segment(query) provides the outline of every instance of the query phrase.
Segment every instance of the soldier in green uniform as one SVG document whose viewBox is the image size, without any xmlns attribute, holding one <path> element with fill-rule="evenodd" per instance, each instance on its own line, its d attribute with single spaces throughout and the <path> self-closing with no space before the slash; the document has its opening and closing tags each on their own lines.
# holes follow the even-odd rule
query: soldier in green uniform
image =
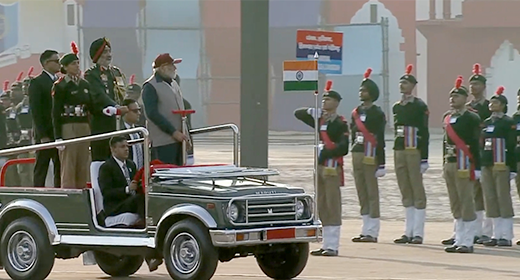
<svg viewBox="0 0 520 280">
<path fill-rule="evenodd" d="M 519 174 L 520 172 L 520 88 L 517 92 L 517 110 L 513 115 L 512 117 L 516 124 L 516 147 L 515 152 L 517 165 L 516 170 L 517 174 Z M 520 176 L 516 175 L 515 180 L 517 191 L 517 193 L 520 197 Z M 520 246 L 520 240 L 518 240 L 516 244 Z"/>
<path fill-rule="evenodd" d="M 13 102 L 12 93 L 9 87 L 9 81 L 5 81 L 2 94 L 1 93 L 0 99 L 5 109 L 5 113 L 6 121 L 5 119 L 6 131 L 6 149 L 18 147 L 20 138 L 20 129 L 18 125 L 17 118 L 16 110 Z M 12 187 L 13 186 L 20 186 L 20 178 L 17 170 L 17 166 L 12 165 L 6 170 L 5 182 L 6 186 Z M 17 155 L 6 156 L 6 160 L 16 159 Z"/>
<path fill-rule="evenodd" d="M 120 116 L 128 111 L 127 106 L 120 106 L 125 98 L 126 92 L 125 77 L 120 69 L 111 65 L 112 60 L 111 47 L 110 42 L 105 38 L 99 38 L 92 43 L 89 50 L 90 56 L 94 65 L 86 71 L 84 77 L 89 82 L 91 92 L 97 97 L 94 101 L 97 107 L 104 108 L 108 106 L 117 108 L 117 116 Z M 118 117 L 115 116 L 98 115 L 94 114 L 91 121 L 92 134 L 100 134 L 115 131 L 118 127 Z M 110 150 L 109 139 L 93 141 L 91 145 L 92 161 L 97 162 L 104 162 L 111 154 Z"/>
<path fill-rule="evenodd" d="M 451 110 L 445 113 L 443 117 L 444 129 L 443 154 L 443 176 L 446 182 L 451 211 L 455 221 L 455 234 L 453 244 L 444 250 L 449 253 L 472 253 L 475 233 L 475 225 L 476 215 L 474 203 L 474 183 L 480 176 L 480 149 L 479 145 L 481 121 L 477 114 L 465 108 L 468 95 L 466 88 L 462 86 L 462 77 L 459 77 L 456 81 L 455 87 L 450 91 L 450 102 Z"/>
<path fill-rule="evenodd" d="M 342 221 L 341 216 L 341 194 L 340 187 L 344 185 L 343 157 L 348 154 L 349 142 L 349 130 L 347 122 L 345 118 L 337 114 L 337 109 L 342 98 L 339 93 L 331 89 L 332 85 L 332 81 L 328 81 L 323 97 L 321 113 L 319 112 L 320 117 L 318 121 L 319 125 L 321 145 L 318 161 L 318 196 L 317 200 L 319 216 L 323 225 L 323 244 L 322 248 L 311 252 L 311 255 L 318 256 L 337 256 L 339 251 L 340 235 Z M 295 117 L 311 127 L 315 128 L 314 112 L 315 108 L 301 108 L 294 111 Z"/>
<path fill-rule="evenodd" d="M 32 117 L 30 111 L 28 91 L 27 90 L 28 86 L 26 86 L 24 91 L 24 83 L 29 83 L 31 77 L 27 75 L 27 78 L 23 81 L 19 78 L 11 87 L 12 92 L 22 92 L 23 96 L 24 96 L 21 102 L 17 104 L 15 108 L 17 116 L 17 119 L 20 130 L 20 135 L 19 146 L 28 146 L 33 144 L 33 126 Z M 21 185 L 23 187 L 33 187 L 33 174 L 34 164 L 21 164 L 17 166 L 20 177 Z M 23 153 L 18 155 L 18 158 L 28 158 L 33 157 L 33 153 Z M 33 68 L 29 69 L 28 75 L 31 75 Z"/>
<path fill-rule="evenodd" d="M 352 238 L 352 242 L 377 242 L 380 226 L 380 210 L 378 181 L 377 177 L 382 177 L 386 174 L 385 167 L 385 141 L 384 137 L 386 122 L 386 118 L 384 113 L 379 106 L 373 104 L 379 98 L 379 89 L 376 83 L 369 78 L 372 71 L 370 67 L 366 72 L 363 80 L 361 84 L 359 93 L 362 104 L 352 111 L 351 132 L 353 145 L 351 150 L 352 154 L 353 173 L 360 206 L 360 212 L 363 222 L 361 233 L 360 235 Z"/>
<path fill-rule="evenodd" d="M 515 154 L 516 138 L 516 123 L 512 118 L 506 115 L 507 111 L 507 98 L 503 95 L 504 87 L 499 87 L 494 95 L 490 99 L 489 109 L 492 113 L 491 116 L 484 121 L 483 136 L 483 144 L 481 148 L 482 162 L 482 174 L 481 181 L 483 190 L 486 213 L 486 217 L 493 219 L 493 234 L 492 239 L 482 242 L 486 246 L 511 246 L 513 237 L 513 219 L 514 213 L 512 203 L 512 198 L 510 192 L 510 181 L 516 177 L 516 158 Z"/>
<path fill-rule="evenodd" d="M 401 237 L 394 240 L 394 243 L 402 244 L 406 243 L 417 244 L 423 244 L 424 228 L 426 211 L 426 197 L 422 175 L 428 168 L 429 131 L 428 124 L 429 111 L 425 102 L 419 98 L 414 96 L 412 92 L 417 82 L 416 78 L 411 74 L 413 66 L 408 64 L 405 74 L 400 79 L 400 87 L 402 95 L 401 101 L 394 104 L 392 108 L 394 119 L 395 140 L 394 141 L 394 162 L 396 175 L 402 198 L 402 203 L 405 209 L 405 232 Z"/>
</svg>

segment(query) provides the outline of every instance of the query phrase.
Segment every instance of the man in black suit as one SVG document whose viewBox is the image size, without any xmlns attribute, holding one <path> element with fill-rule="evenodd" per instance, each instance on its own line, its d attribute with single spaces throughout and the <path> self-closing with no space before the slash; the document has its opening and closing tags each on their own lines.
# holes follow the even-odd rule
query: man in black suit
<svg viewBox="0 0 520 280">
<path fill-rule="evenodd" d="M 52 88 L 54 83 L 57 79 L 56 73 L 60 71 L 59 57 L 57 51 L 53 50 L 45 50 L 40 57 L 40 62 L 43 68 L 43 72 L 31 81 L 28 89 L 30 110 L 32 113 L 32 118 L 34 123 L 35 133 L 35 142 L 38 144 L 52 142 L 55 140 L 51 114 L 52 110 Z M 51 158 L 54 166 L 54 187 L 59 188 L 61 183 L 60 172 L 60 163 L 57 148 L 36 151 L 36 161 L 34 169 L 34 187 L 40 187 L 45 186 L 45 181 L 47 174 Z"/>
<path fill-rule="evenodd" d="M 124 136 L 117 136 L 110 139 L 110 147 L 112 155 L 102 164 L 100 168 L 98 181 L 103 197 L 104 212 L 107 217 L 116 216 L 123 213 L 133 213 L 137 214 L 144 219 L 144 196 L 142 192 L 138 187 L 138 181 L 131 180 L 137 172 L 135 163 L 128 159 L 129 151 L 127 140 Z"/>
<path fill-rule="evenodd" d="M 120 127 L 123 129 L 130 129 L 135 128 L 140 126 L 139 121 L 141 117 L 141 108 L 136 100 L 128 98 L 124 100 L 122 105 L 128 107 L 128 112 L 123 115 L 122 122 Z M 144 151 L 143 144 L 135 144 L 129 147 L 129 158 L 135 163 L 138 170 L 144 166 Z M 141 139 L 143 136 L 138 133 L 128 134 L 127 140 L 134 140 Z"/>
</svg>

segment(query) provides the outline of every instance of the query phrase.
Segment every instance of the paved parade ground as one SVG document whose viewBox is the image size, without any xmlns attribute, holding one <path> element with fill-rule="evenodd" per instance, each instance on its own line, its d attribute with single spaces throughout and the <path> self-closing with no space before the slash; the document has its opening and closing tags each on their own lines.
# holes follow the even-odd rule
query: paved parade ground
<svg viewBox="0 0 520 280">
<path fill-rule="evenodd" d="M 511 248 L 486 248 L 481 245 L 476 246 L 474 254 L 451 254 L 445 253 L 439 241 L 450 236 L 453 227 L 445 185 L 441 175 L 441 143 L 439 135 L 432 135 L 432 142 L 430 146 L 430 168 L 425 175 L 425 184 L 428 200 L 425 245 L 395 245 L 391 241 L 402 234 L 404 217 L 393 167 L 392 143 L 387 141 L 387 174 L 380 182 L 382 224 L 379 243 L 375 244 L 351 243 L 350 238 L 359 233 L 361 223 L 358 214 L 359 208 L 350 170 L 351 162 L 350 156 L 346 156 L 346 185 L 343 189 L 343 214 L 344 220 L 341 239 L 340 256 L 336 258 L 318 257 L 310 257 L 306 268 L 298 279 L 319 280 L 348 279 L 357 280 L 394 280 L 409 279 L 484 280 L 495 279 L 499 280 L 520 279 L 520 246 L 515 245 Z M 312 180 L 312 135 L 278 134 L 271 136 L 269 167 L 280 170 L 281 175 L 269 179 L 305 188 L 309 192 L 313 193 Z M 196 164 L 211 163 L 232 163 L 231 137 L 220 133 L 213 136 L 195 139 Z M 72 260 L 57 260 L 53 271 L 48 280 L 79 280 L 110 279 L 96 266 L 83 266 L 80 258 Z M 219 280 L 246 280 L 267 279 L 257 266 L 253 256 L 243 259 L 236 259 L 228 263 L 220 263 L 214 279 Z M 149 273 L 145 264 L 138 273 L 132 277 L 119 279 L 170 279 L 163 264 L 155 273 Z M 516 212 L 519 213 L 519 201 L 514 184 L 512 192 Z M 0 271 L 0 279 L 9 279 L 4 271 Z M 520 236 L 520 225 L 515 228 L 517 235 L 514 241 Z M 319 248 L 319 244 L 311 244 L 311 249 Z"/>
</svg>

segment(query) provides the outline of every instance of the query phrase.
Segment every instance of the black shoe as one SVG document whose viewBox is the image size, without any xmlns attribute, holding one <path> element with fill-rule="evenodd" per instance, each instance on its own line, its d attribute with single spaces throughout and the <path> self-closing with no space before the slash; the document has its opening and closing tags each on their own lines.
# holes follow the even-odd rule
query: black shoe
<svg viewBox="0 0 520 280">
<path fill-rule="evenodd" d="M 441 241 L 441 244 L 444 245 L 453 245 L 455 243 L 455 239 L 453 238 L 448 238 L 450 239 L 445 239 Z"/>
<path fill-rule="evenodd" d="M 158 268 L 163 262 L 163 260 L 161 259 L 150 258 L 146 258 L 145 260 L 149 267 L 149 271 L 152 272 L 158 269 Z"/>
<path fill-rule="evenodd" d="M 457 251 L 458 246 L 454 245 L 453 246 L 447 247 L 444 248 L 445 252 L 450 253 L 456 253 Z"/>
<path fill-rule="evenodd" d="M 412 244 L 422 244 L 423 242 L 423 238 L 419 236 L 415 236 L 415 238 L 414 236 L 410 242 Z"/>
<path fill-rule="evenodd" d="M 314 250 L 309 253 L 313 256 L 322 256 L 322 253 L 326 250 L 322 249 L 316 249 L 318 250 Z"/>
<path fill-rule="evenodd" d="M 519 245 L 520 247 L 520 241 L 519 239 L 516 243 L 516 245 Z"/>
<path fill-rule="evenodd" d="M 361 234 L 358 236 L 356 236 L 351 239 L 352 242 L 362 242 L 361 239 L 365 236 Z"/>
<path fill-rule="evenodd" d="M 405 244 L 410 242 L 411 240 L 410 238 L 405 235 L 402 235 L 401 237 L 394 240 L 394 243 L 399 244 Z"/>
<path fill-rule="evenodd" d="M 376 237 L 373 237 L 369 235 L 368 235 L 361 237 L 361 238 L 359 242 L 372 243 L 376 243 L 378 242 Z"/>
<path fill-rule="evenodd" d="M 461 246 L 456 249 L 458 253 L 473 253 L 474 249 L 473 250 L 473 246 L 469 247 L 465 246 Z"/>
<path fill-rule="evenodd" d="M 485 235 L 482 235 L 480 238 L 476 237 L 475 236 L 476 240 L 474 243 L 477 244 L 483 244 L 483 243 L 488 241 L 492 239 L 491 238 Z"/>
<path fill-rule="evenodd" d="M 327 249 L 322 252 L 322 256 L 338 256 L 338 251 L 336 250 Z"/>
<path fill-rule="evenodd" d="M 482 243 L 484 246 L 488 246 L 491 247 L 496 246 L 498 242 L 497 239 L 491 239 L 487 241 L 485 241 Z"/>
<path fill-rule="evenodd" d="M 502 247 L 510 247 L 512 246 L 512 242 L 509 240 L 503 239 L 499 239 L 497 242 L 497 246 Z"/>
</svg>

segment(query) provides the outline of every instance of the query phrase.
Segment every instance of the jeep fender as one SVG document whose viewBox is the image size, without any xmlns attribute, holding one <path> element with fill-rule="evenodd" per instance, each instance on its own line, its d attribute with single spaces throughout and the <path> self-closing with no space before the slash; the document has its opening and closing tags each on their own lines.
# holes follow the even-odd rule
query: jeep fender
<svg viewBox="0 0 520 280">
<path fill-rule="evenodd" d="M 8 203 L 8 204 L 1 208 L 0 215 L 0 221 L 3 221 L 6 215 L 12 211 L 21 210 L 29 211 L 36 215 L 42 222 L 45 226 L 48 233 L 49 240 L 52 245 L 59 244 L 60 240 L 60 237 L 58 233 L 58 230 L 52 216 L 48 210 L 40 203 L 36 201 L 28 199 L 17 199 Z"/>
</svg>

